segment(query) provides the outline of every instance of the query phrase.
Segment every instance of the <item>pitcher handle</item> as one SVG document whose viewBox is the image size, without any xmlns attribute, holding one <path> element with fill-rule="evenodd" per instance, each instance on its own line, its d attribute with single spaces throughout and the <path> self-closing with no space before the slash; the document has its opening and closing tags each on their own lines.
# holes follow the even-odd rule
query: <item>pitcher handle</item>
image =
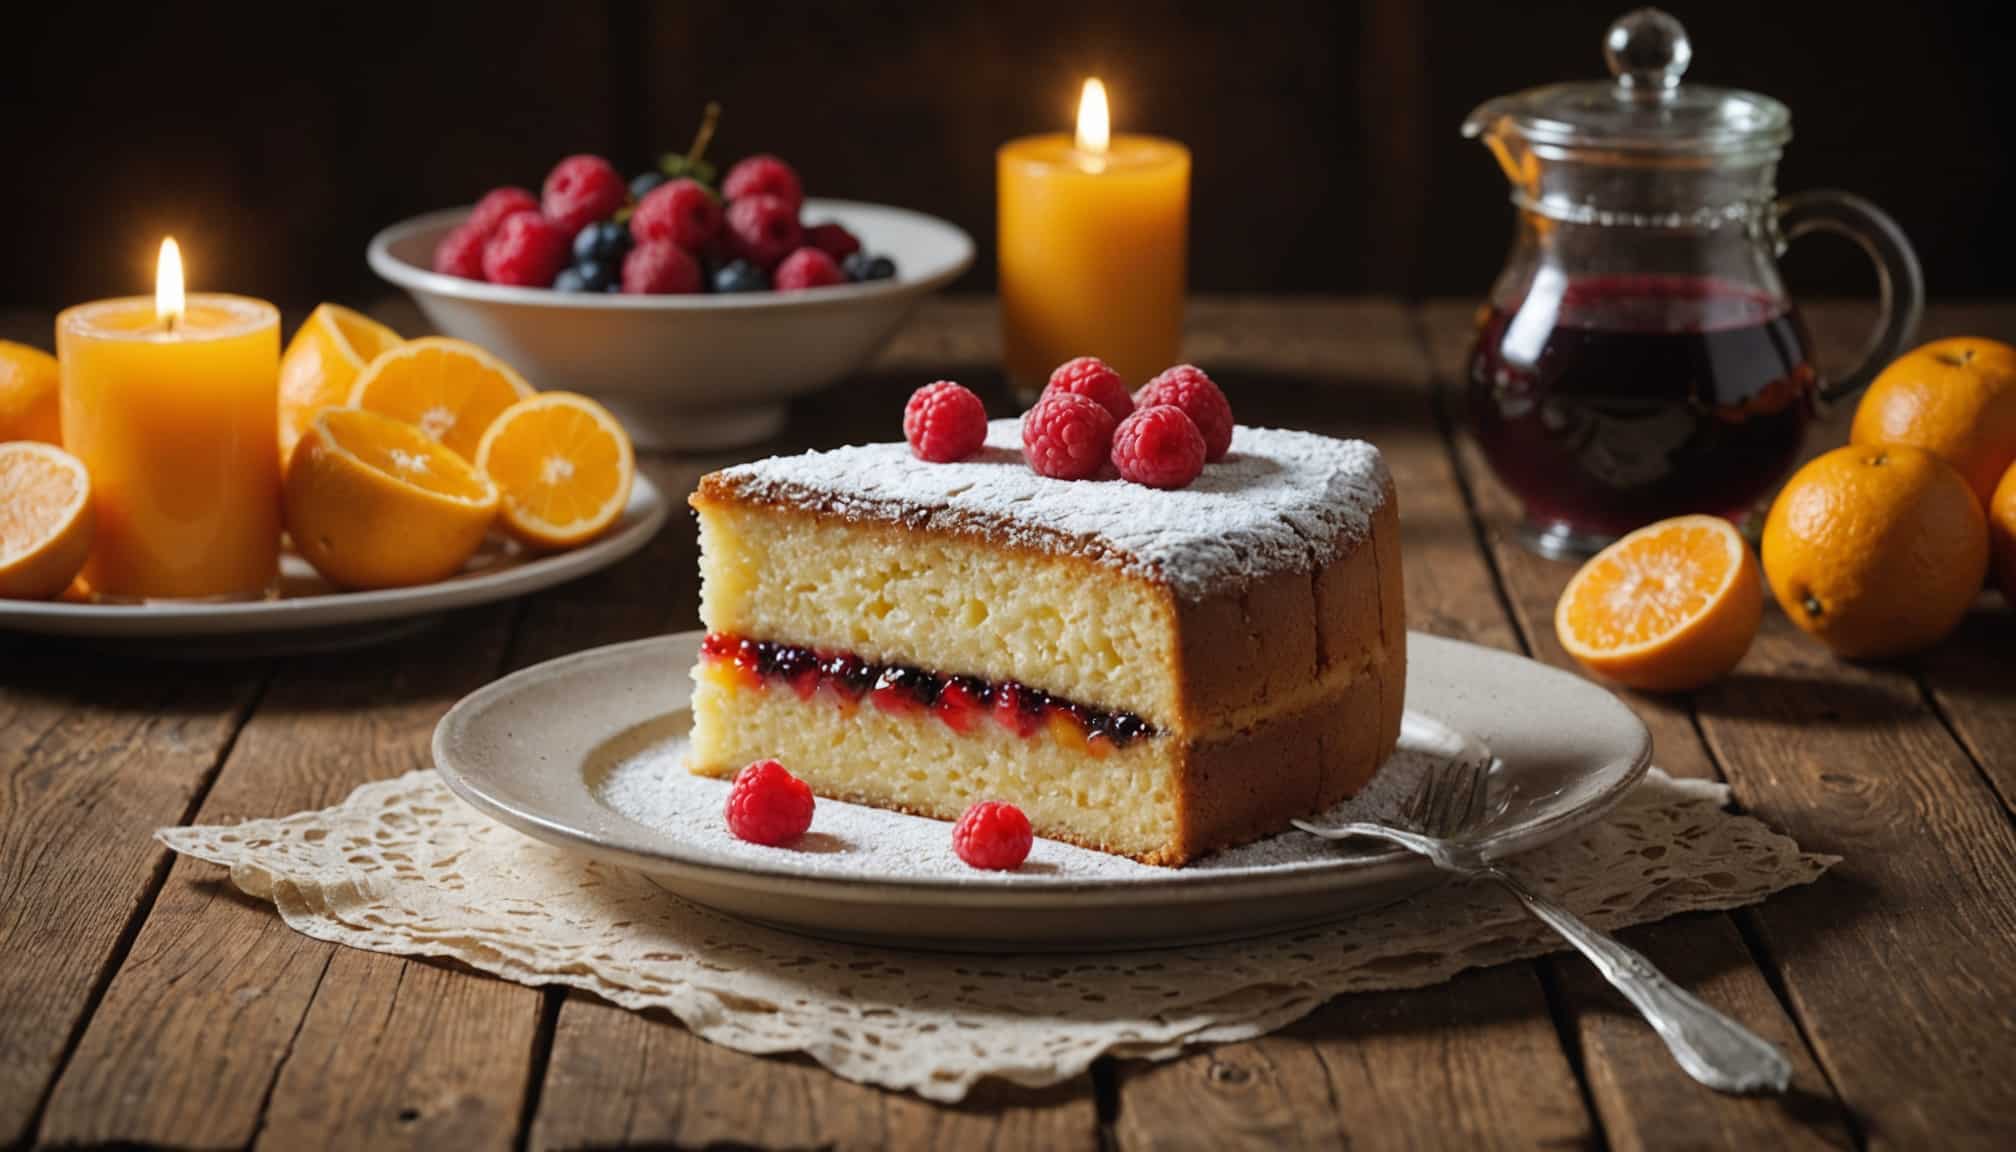
<svg viewBox="0 0 2016 1152">
<path fill-rule="evenodd" d="M 1784 198 L 1777 204 L 1777 221 L 1781 237 L 1780 250 L 1809 232 L 1830 232 L 1852 239 L 1876 265 L 1879 288 L 1879 318 L 1856 366 L 1822 390 L 1821 400 L 1830 404 L 1850 398 L 1867 386 L 1879 371 L 1904 350 L 1917 331 L 1924 304 L 1923 276 L 1917 257 L 1906 236 L 1893 219 L 1867 200 L 1838 190 L 1813 190 Z"/>
</svg>

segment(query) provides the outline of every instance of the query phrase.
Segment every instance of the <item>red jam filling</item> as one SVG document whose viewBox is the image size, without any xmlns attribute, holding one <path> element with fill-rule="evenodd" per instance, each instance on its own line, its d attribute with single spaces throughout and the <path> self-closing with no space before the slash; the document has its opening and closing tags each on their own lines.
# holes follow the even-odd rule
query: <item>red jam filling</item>
<svg viewBox="0 0 2016 1152">
<path fill-rule="evenodd" d="M 743 638 L 719 632 L 706 635 L 701 647 L 702 661 L 734 668 L 756 687 L 785 683 L 802 699 L 810 699 L 823 688 L 848 705 L 865 699 L 890 714 L 921 716 L 930 713 L 958 733 L 969 734 L 988 719 L 1026 739 L 1046 730 L 1078 738 L 1097 753 L 1155 736 L 1155 728 L 1137 715 L 1085 706 L 1013 681 L 991 682 L 972 677 L 949 676 L 905 665 L 883 665 L 868 662 L 853 654 Z"/>
</svg>

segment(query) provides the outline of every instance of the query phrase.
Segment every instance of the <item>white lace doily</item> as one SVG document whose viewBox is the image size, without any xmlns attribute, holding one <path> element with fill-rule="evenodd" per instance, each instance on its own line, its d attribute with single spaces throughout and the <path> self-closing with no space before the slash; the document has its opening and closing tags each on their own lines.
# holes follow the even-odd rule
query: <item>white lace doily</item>
<svg viewBox="0 0 2016 1152">
<path fill-rule="evenodd" d="M 1494 887 L 1454 884 L 1332 925 L 1259 940 L 1135 953 L 990 957 L 893 951 L 813 940 L 741 922 L 679 900 L 638 875 L 570 855 L 494 823 L 458 801 L 431 771 L 362 786 L 339 806 L 278 819 L 162 830 L 158 837 L 173 849 L 229 868 L 238 888 L 273 903 L 290 926 L 317 939 L 393 954 L 448 957 L 518 983 L 578 987 L 631 1009 L 666 1009 L 708 1041 L 755 1054 L 803 1052 L 843 1077 L 953 1102 L 986 1076 L 1038 1087 L 1074 1077 L 1102 1054 L 1163 1060 L 1192 1044 L 1246 1039 L 1280 1028 L 1341 993 L 1434 985 L 1465 969 L 1535 956 L 1560 944 Z M 1671 779 L 1655 769 L 1602 824 L 1517 861 L 1516 871 L 1609 929 L 1688 911 L 1742 906 L 1819 876 L 1834 858 L 1811 854 L 1754 819 L 1725 812 L 1725 787 Z"/>
</svg>

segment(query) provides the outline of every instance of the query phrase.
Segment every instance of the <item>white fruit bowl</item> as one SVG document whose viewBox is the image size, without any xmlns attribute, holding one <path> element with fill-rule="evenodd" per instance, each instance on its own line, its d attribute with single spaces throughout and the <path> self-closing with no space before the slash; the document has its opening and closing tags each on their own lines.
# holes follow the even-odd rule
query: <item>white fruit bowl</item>
<svg viewBox="0 0 2016 1152">
<path fill-rule="evenodd" d="M 784 426 L 789 398 L 836 383 L 865 366 L 926 295 L 952 281 L 970 266 L 975 249 L 970 235 L 946 221 L 898 208 L 851 201 L 809 199 L 802 215 L 808 222 L 837 221 L 860 238 L 866 250 L 895 260 L 896 279 L 786 293 L 671 295 L 574 294 L 488 284 L 435 273 L 430 264 L 437 240 L 468 216 L 467 207 L 428 214 L 388 227 L 370 241 L 366 257 L 375 273 L 409 292 L 439 332 L 480 345 L 503 358 L 537 388 L 574 390 L 596 397 L 618 415 L 641 447 L 684 451 L 741 446 L 773 436 Z"/>
</svg>

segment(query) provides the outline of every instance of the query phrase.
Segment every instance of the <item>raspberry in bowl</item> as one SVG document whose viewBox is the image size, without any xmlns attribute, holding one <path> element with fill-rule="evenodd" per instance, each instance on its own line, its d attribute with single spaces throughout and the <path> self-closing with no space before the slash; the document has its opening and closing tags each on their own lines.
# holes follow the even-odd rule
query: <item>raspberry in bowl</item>
<svg viewBox="0 0 2016 1152">
<path fill-rule="evenodd" d="M 592 395 L 618 415 L 640 448 L 715 450 L 761 441 L 781 431 L 790 398 L 832 385 L 859 371 L 926 296 L 955 279 L 973 263 L 974 241 L 949 222 L 891 206 L 803 196 L 798 175 L 775 157 L 729 168 L 722 186 L 703 165 L 631 179 L 589 157 L 568 157 L 540 184 L 494 190 L 477 205 L 410 218 L 379 233 L 368 245 L 367 261 L 380 276 L 410 293 L 435 329 L 492 350 L 542 388 L 563 388 Z M 711 190 L 731 183 L 745 194 L 722 203 Z M 490 250 L 508 223 L 512 239 Z"/>
</svg>

